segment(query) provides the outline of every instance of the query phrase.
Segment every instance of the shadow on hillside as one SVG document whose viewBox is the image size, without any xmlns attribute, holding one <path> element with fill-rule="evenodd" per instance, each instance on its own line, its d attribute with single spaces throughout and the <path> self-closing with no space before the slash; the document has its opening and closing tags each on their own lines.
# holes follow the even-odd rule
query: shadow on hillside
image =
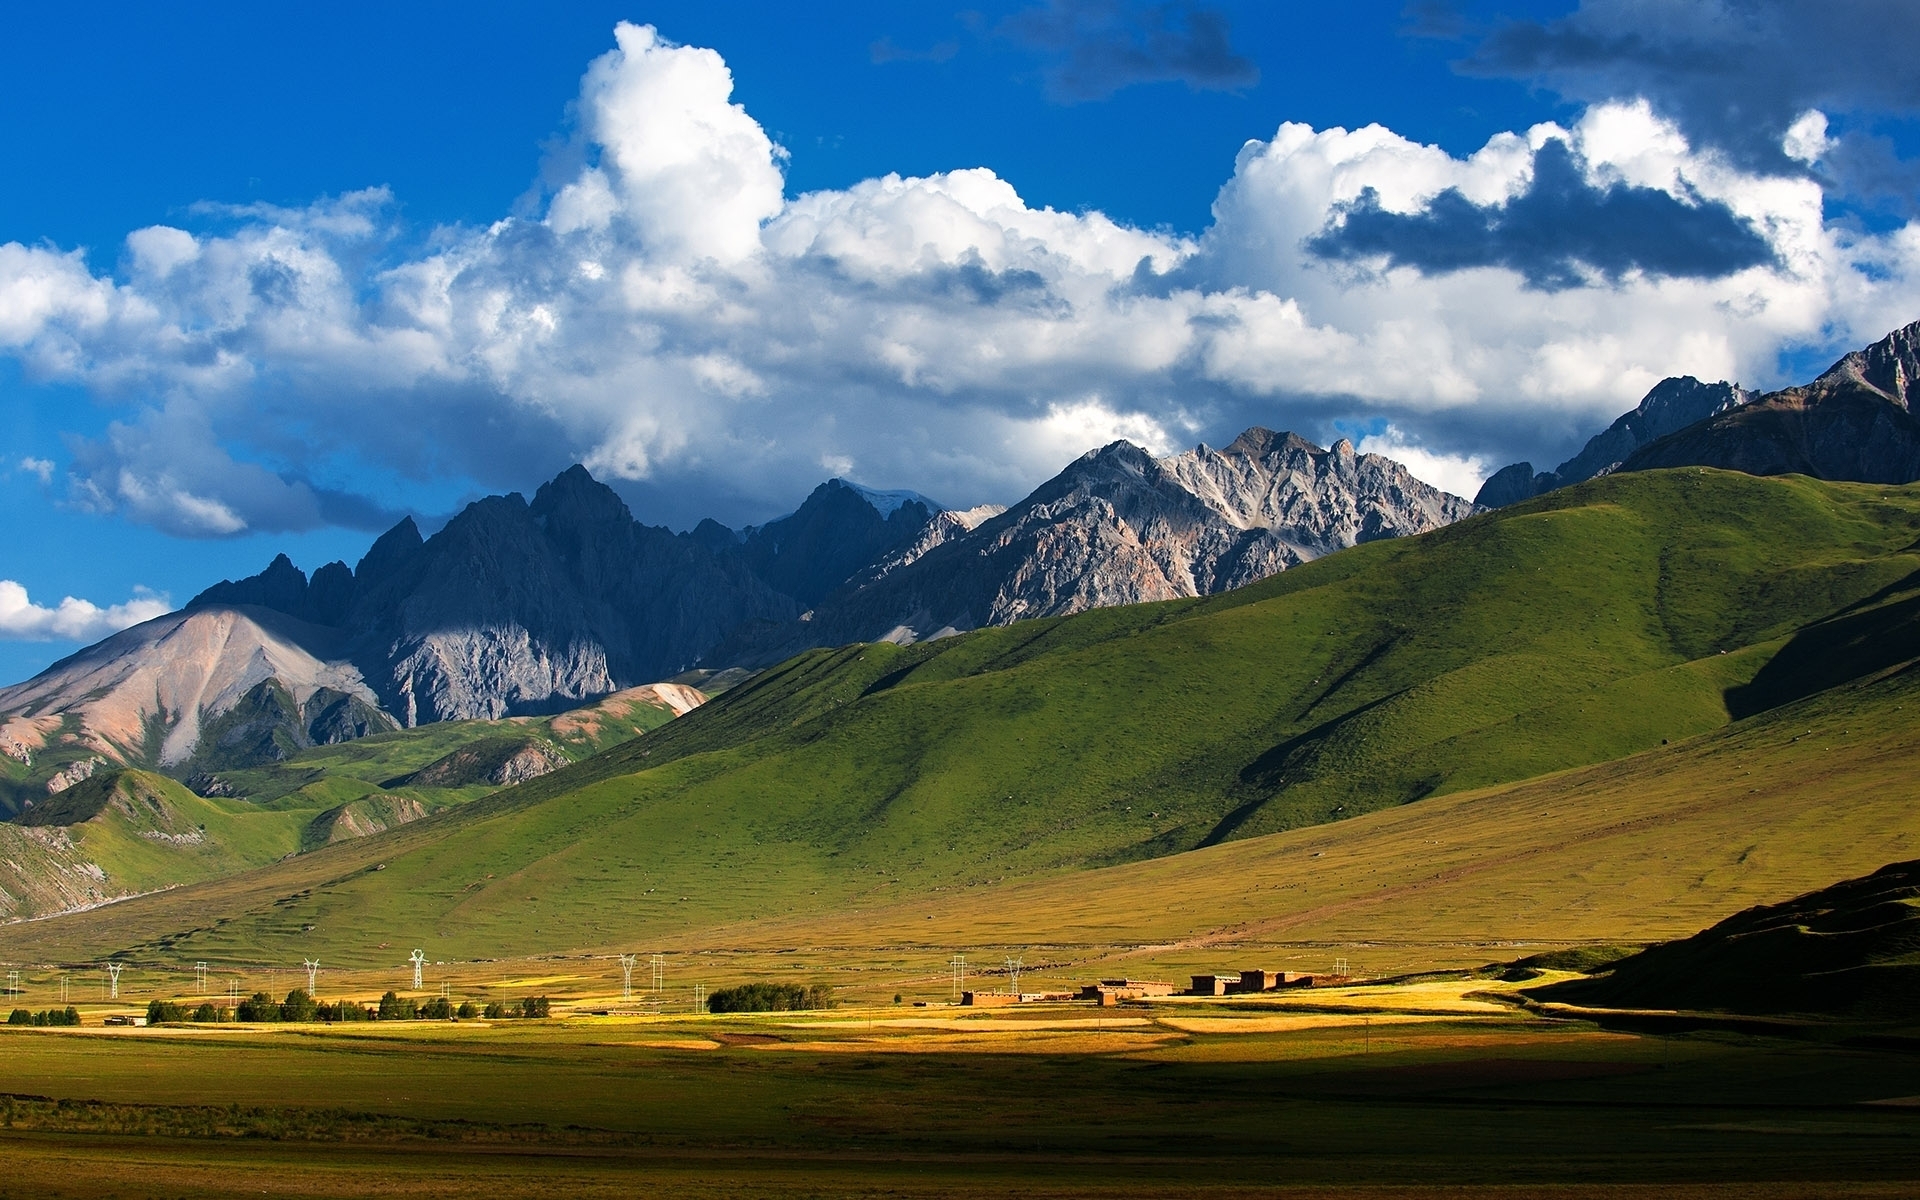
<svg viewBox="0 0 1920 1200">
<path fill-rule="evenodd" d="M 1919 570 L 1829 618 L 1804 627 L 1747 684 L 1730 688 L 1723 694 L 1731 717 L 1744 718 L 1920 658 L 1920 574 Z"/>
</svg>

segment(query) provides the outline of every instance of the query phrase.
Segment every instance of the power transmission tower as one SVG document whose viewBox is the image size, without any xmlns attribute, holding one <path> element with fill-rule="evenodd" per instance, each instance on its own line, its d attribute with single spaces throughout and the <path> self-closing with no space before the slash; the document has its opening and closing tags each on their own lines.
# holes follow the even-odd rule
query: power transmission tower
<svg viewBox="0 0 1920 1200">
<path fill-rule="evenodd" d="M 952 976 L 952 999 L 957 1002 L 960 997 L 966 977 L 966 960 L 964 954 L 955 954 L 950 961 Z"/>
<path fill-rule="evenodd" d="M 413 967 L 413 979 L 412 988 L 416 991 L 420 990 L 423 985 L 422 967 L 424 962 L 424 952 L 417 948 L 411 951 L 410 957 Z"/>
<path fill-rule="evenodd" d="M 110 977 L 110 999 L 118 1000 L 118 981 L 124 965 L 120 963 L 107 963 L 106 969 Z"/>
<path fill-rule="evenodd" d="M 1010 992 L 1016 996 L 1020 994 L 1019 983 L 1019 977 L 1023 964 L 1022 958 L 1007 958 L 1005 962 L 1010 981 Z"/>
<path fill-rule="evenodd" d="M 308 980 L 308 993 L 311 997 L 317 993 L 317 975 L 320 965 L 319 960 L 310 960 L 303 958 L 303 964 L 305 968 Z"/>
<path fill-rule="evenodd" d="M 203 998 L 207 996 L 207 974 L 208 970 L 207 963 L 201 961 L 195 963 L 195 970 L 197 978 L 198 990 L 199 995 Z"/>
<path fill-rule="evenodd" d="M 60 977 L 60 998 L 63 1005 L 67 1004 L 69 1000 L 69 977 L 63 973 Z"/>
<path fill-rule="evenodd" d="M 707 989 L 704 984 L 694 984 L 693 989 L 693 1006 L 695 1012 L 704 1012 L 706 1008 Z"/>
<path fill-rule="evenodd" d="M 1338 976 L 1346 976 L 1350 974 L 1349 963 L 1348 959 L 1343 957 L 1335 959 L 1334 974 Z"/>
<path fill-rule="evenodd" d="M 660 954 L 653 954 L 650 960 L 652 979 L 652 991 L 657 994 L 664 989 L 664 956 Z"/>
<path fill-rule="evenodd" d="M 623 977 L 623 991 L 622 996 L 623 1002 L 632 1001 L 632 974 L 637 961 L 637 955 L 631 954 L 620 954 L 619 959 Z"/>
<path fill-rule="evenodd" d="M 9 970 L 7 974 L 8 978 L 7 990 L 9 997 L 18 997 L 20 993 L 20 972 L 16 970 Z"/>
</svg>

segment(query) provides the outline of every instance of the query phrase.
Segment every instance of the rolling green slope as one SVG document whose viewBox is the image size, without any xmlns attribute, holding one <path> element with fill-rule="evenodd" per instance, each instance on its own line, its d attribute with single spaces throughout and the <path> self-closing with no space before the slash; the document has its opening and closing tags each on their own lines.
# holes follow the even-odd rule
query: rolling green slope
<svg viewBox="0 0 1920 1200">
<path fill-rule="evenodd" d="M 201 798 L 170 777 L 130 769 L 96 775 L 46 800 L 14 823 L 0 824 L 0 916 L 17 917 L 93 904 L 131 894 L 215 878 L 273 861 L 297 850 L 301 828 L 311 813 L 259 808 L 243 801 Z"/>
<path fill-rule="evenodd" d="M 427 938 L 443 955 L 483 957 L 670 935 L 712 925 L 1150 858 L 1625 756 L 1717 728 L 1758 695 L 1795 695 L 1794 679 L 1762 678 L 1776 655 L 1876 611 L 1890 621 L 1920 566 L 1920 491 L 1689 470 L 1609 477 L 1414 539 L 1365 544 L 1226 596 L 1033 622 L 907 648 L 871 644 L 799 656 L 668 727 L 555 774 L 365 841 L 331 848 L 223 888 L 222 920 L 141 934 L 148 949 L 240 956 L 323 947 L 339 961 L 374 961 L 380 943 Z M 1884 667 L 1869 646 L 1848 670 Z"/>
<path fill-rule="evenodd" d="M 48 916 L 138 894 L 232 875 L 290 855 L 376 833 L 479 798 L 535 770 L 586 757 L 672 721 L 674 709 L 637 691 L 547 718 L 442 723 L 299 751 L 284 762 L 194 776 L 202 796 L 166 775 L 134 769 L 106 769 L 58 794 L 22 787 L 27 808 L 11 822 L 0 822 L 0 919 Z"/>
</svg>

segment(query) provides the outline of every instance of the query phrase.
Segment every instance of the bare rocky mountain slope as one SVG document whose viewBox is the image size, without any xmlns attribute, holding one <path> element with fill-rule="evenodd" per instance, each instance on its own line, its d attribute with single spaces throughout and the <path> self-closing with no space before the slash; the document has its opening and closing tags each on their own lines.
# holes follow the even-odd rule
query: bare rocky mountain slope
<svg viewBox="0 0 1920 1200">
<path fill-rule="evenodd" d="M 286 748 L 326 744 L 396 728 L 364 678 L 348 659 L 343 633 L 258 606 L 190 609 L 168 614 L 120 632 L 59 662 L 31 680 L 0 691 L 0 750 L 29 767 L 38 756 L 59 755 L 73 760 L 63 774 L 50 781 L 54 792 L 87 777 L 96 763 L 147 763 L 184 770 L 206 742 L 225 742 L 245 760 L 279 737 Z"/>
<path fill-rule="evenodd" d="M 967 528 L 956 521 L 943 539 L 909 559 L 883 562 L 784 628 L 750 630 L 715 653 L 728 661 L 763 665 L 815 646 L 879 640 L 910 642 L 951 632 L 1108 606 L 1213 594 L 1243 585 L 1341 548 L 1367 541 L 1425 532 L 1472 514 L 1472 503 L 1420 482 L 1390 458 L 1359 454 L 1344 440 L 1325 450 L 1295 435 L 1254 428 L 1220 451 L 1205 445 L 1162 459 L 1124 440 L 1089 453 L 1009 510 Z"/>
</svg>

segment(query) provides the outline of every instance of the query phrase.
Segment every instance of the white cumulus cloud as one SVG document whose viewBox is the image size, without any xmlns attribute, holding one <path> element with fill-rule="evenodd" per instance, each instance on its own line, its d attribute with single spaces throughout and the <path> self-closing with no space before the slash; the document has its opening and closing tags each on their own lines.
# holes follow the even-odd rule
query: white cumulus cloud
<svg viewBox="0 0 1920 1200">
<path fill-rule="evenodd" d="M 1417 479 L 1456 495 L 1473 498 L 1497 464 L 1490 464 L 1482 457 L 1437 454 L 1411 440 L 1398 428 L 1390 424 L 1379 433 L 1363 437 L 1354 447 L 1361 453 L 1381 455 L 1398 461 Z"/>
<path fill-rule="evenodd" d="M 32 603 L 26 588 L 14 580 L 0 579 L 0 637 L 7 640 L 91 642 L 171 611 L 167 598 L 137 587 L 134 596 L 126 602 L 102 608 L 86 600 L 68 596 L 51 608 Z"/>
<path fill-rule="evenodd" d="M 1225 164 L 1211 225 L 1192 236 L 1129 227 L 1100 213 L 1035 207 L 984 165 L 785 196 L 784 155 L 732 95 L 732 73 L 715 50 L 673 45 L 649 27 L 624 24 L 583 78 L 572 145 L 531 213 L 441 235 L 416 253 L 385 190 L 354 191 L 300 208 L 205 209 L 206 228 L 135 230 L 112 271 L 56 248 L 0 245 L 0 345 L 39 378 L 81 383 L 127 410 L 103 436 L 77 443 L 66 475 L 78 501 L 187 537 L 385 521 L 381 504 L 320 485 L 323 464 L 349 464 L 345 476 L 522 488 L 573 460 L 683 506 L 673 518 L 763 516 L 806 492 L 830 462 L 877 486 L 912 487 L 957 504 L 1013 500 L 1082 451 L 1120 436 L 1163 450 L 1259 424 L 1331 441 L 1337 421 L 1387 422 L 1373 443 L 1455 491 L 1505 460 L 1559 461 L 1668 374 L 1778 385 L 1782 352 L 1847 349 L 1920 316 L 1920 227 L 1869 232 L 1825 219 L 1821 184 L 1803 174 L 1768 176 L 1697 147 L 1643 101 L 1597 103 L 1571 123 L 1504 132 L 1463 158 L 1376 125 L 1354 130 L 1287 123 Z M 1819 122 L 1796 122 L 1788 151 L 1810 153 Z"/>
</svg>

